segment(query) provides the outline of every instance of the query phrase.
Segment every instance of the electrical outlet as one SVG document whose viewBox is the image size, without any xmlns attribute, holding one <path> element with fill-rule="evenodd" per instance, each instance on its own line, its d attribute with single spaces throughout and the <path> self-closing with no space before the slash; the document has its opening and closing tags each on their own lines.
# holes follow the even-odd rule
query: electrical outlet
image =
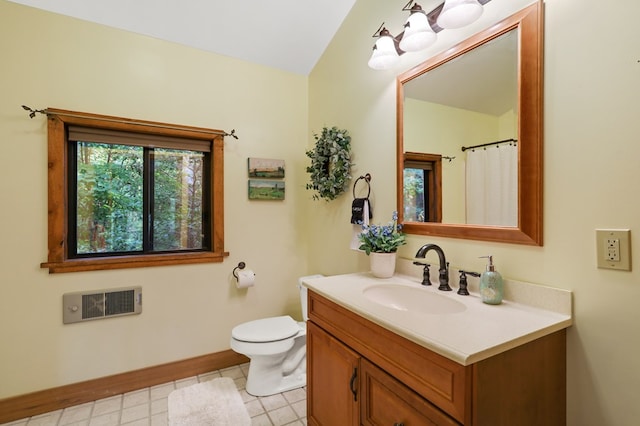
<svg viewBox="0 0 640 426">
<path fill-rule="evenodd" d="M 620 229 L 616 230 L 610 229 L 596 229 L 597 258 L 597 264 L 598 268 L 624 270 L 631 271 L 630 242 L 630 230 L 626 229 Z"/>
<path fill-rule="evenodd" d="M 605 243 L 606 249 L 605 255 L 607 260 L 611 262 L 620 262 L 620 239 L 616 238 L 607 238 Z"/>
</svg>

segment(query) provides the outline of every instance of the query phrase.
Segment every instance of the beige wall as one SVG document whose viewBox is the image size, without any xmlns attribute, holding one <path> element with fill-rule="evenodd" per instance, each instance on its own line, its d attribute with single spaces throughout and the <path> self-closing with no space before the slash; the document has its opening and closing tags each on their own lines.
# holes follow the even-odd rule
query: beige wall
<svg viewBox="0 0 640 426">
<path fill-rule="evenodd" d="M 434 242 L 442 246 L 451 263 L 480 271 L 484 264 L 477 256 L 493 254 L 498 268 L 506 277 L 572 290 L 574 294 L 575 322 L 568 335 L 568 424 L 574 426 L 625 426 L 638 423 L 640 407 L 636 402 L 640 380 L 640 343 L 638 332 L 640 289 L 640 249 L 633 251 L 634 271 L 624 272 L 596 269 L 595 228 L 631 228 L 634 248 L 640 247 L 640 202 L 635 190 L 640 178 L 638 101 L 640 97 L 638 50 L 640 31 L 636 19 L 640 12 L 640 3 L 630 1 L 607 3 L 591 0 L 546 0 L 545 91 L 544 247 L 533 247 L 438 238 L 412 237 L 401 253 L 409 257 L 425 242 Z M 395 155 L 395 77 L 422 59 L 415 54 L 404 55 L 401 65 L 390 71 L 371 71 L 366 65 L 374 40 L 370 36 L 383 20 L 394 35 L 399 32 L 404 17 L 397 3 L 384 0 L 359 0 L 310 77 L 310 126 L 315 130 L 326 124 L 343 126 L 351 131 L 358 174 L 369 172 L 372 176 L 374 222 L 385 222 L 395 204 L 395 167 L 392 161 Z M 328 273 L 339 273 L 368 268 L 365 255 L 348 251 L 348 211 L 352 197 L 348 196 L 314 210 L 313 221 L 318 225 L 311 232 L 316 243 L 311 247 L 310 266 Z M 485 15 L 497 8 L 504 9 L 529 2 L 494 0 L 486 6 Z M 443 35 L 438 44 L 422 57 L 434 53 L 454 35 Z"/>
<path fill-rule="evenodd" d="M 305 236 L 304 150 L 309 139 L 307 119 L 307 77 L 284 72 L 33 9 L 0 0 L 0 194 L 2 201 L 0 220 L 0 398 L 6 397 L 228 349 L 231 328 L 242 321 L 286 313 L 300 317 L 296 279 L 306 273 Z M 47 259 L 47 162 L 46 119 L 41 116 L 31 119 L 19 106 L 25 104 L 35 108 L 52 107 L 117 116 L 237 131 L 240 140 L 225 140 L 225 245 L 230 254 L 224 263 L 49 275 L 39 264 Z M 62 293 L 73 291 L 129 286 L 142 285 L 144 304 L 142 315 L 67 325 L 62 324 Z M 282 202 L 247 201 L 247 157 L 284 158 L 286 169 L 286 199 Z M 232 268 L 242 260 L 257 273 L 257 287 L 237 292 L 230 279 Z"/>
</svg>

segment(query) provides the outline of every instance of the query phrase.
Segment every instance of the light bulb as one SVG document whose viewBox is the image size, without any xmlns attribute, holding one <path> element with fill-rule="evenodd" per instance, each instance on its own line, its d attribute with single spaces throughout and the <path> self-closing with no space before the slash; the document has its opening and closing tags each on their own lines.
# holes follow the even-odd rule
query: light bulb
<svg viewBox="0 0 640 426">
<path fill-rule="evenodd" d="M 483 12 L 483 7 L 479 4 L 477 0 L 446 0 L 442 9 L 437 19 L 437 25 L 444 29 L 454 29 L 463 27 L 477 20 Z"/>
<path fill-rule="evenodd" d="M 437 36 L 429 24 L 427 16 L 422 12 L 415 12 L 410 15 L 405 26 L 405 30 L 402 38 L 399 44 L 400 49 L 406 52 L 414 52 L 422 50 L 428 47 L 436 41 Z"/>
<path fill-rule="evenodd" d="M 383 35 L 377 40 L 371 57 L 368 63 L 369 67 L 376 70 L 381 70 L 390 68 L 399 62 L 399 56 L 395 46 L 393 38 L 389 35 Z"/>
</svg>

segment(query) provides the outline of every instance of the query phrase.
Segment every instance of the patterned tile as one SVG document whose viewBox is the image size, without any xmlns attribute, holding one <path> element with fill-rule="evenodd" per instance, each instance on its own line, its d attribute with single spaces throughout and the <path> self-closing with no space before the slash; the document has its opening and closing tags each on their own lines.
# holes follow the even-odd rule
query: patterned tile
<svg viewBox="0 0 640 426">
<path fill-rule="evenodd" d="M 268 415 L 274 424 L 279 425 L 286 425 L 298 419 L 298 417 L 294 410 L 288 404 L 275 410 L 268 411 Z"/>
<path fill-rule="evenodd" d="M 252 426 L 306 426 L 306 388 L 301 388 L 266 397 L 256 397 L 247 393 L 245 389 L 249 363 L 195 376 L 160 385 L 142 389 L 80 405 L 4 424 L 0 426 L 168 426 L 168 396 L 173 390 L 222 377 L 228 377 L 233 379 L 241 395 L 252 421 Z"/>
<path fill-rule="evenodd" d="M 64 409 L 59 421 L 58 422 L 58 426 L 69 426 L 82 424 L 87 423 L 91 415 L 93 403 L 87 403 L 81 405 L 68 408 Z"/>
</svg>

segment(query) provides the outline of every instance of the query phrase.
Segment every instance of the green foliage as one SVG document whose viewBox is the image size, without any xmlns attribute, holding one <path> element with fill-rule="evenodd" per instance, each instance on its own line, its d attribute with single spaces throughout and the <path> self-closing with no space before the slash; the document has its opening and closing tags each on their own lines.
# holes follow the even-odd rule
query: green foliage
<svg viewBox="0 0 640 426">
<path fill-rule="evenodd" d="M 424 171 L 421 169 L 405 168 L 403 179 L 404 211 L 403 211 L 405 220 L 423 222 L 425 218 L 424 197 Z"/>
<path fill-rule="evenodd" d="M 382 253 L 387 253 L 396 252 L 399 246 L 406 244 L 406 238 L 405 234 L 401 232 L 401 226 L 397 222 L 397 212 L 393 211 L 392 221 L 385 225 L 362 225 L 363 230 L 358 236 L 361 245 L 359 247 L 360 250 L 364 250 L 368 256 L 371 252 Z"/>
<path fill-rule="evenodd" d="M 154 234 L 154 250 L 158 251 L 175 250 L 187 248 L 193 249 L 202 247 L 202 215 L 203 161 L 202 156 L 187 151 L 167 150 L 156 150 L 154 165 L 154 220 L 153 224 Z"/>
<path fill-rule="evenodd" d="M 77 253 L 85 253 L 138 251 L 142 249 L 142 171 L 143 165 L 142 148 L 97 144 L 79 144 L 77 182 Z"/>
<path fill-rule="evenodd" d="M 328 201 L 336 198 L 347 189 L 348 183 L 351 178 L 350 174 L 350 170 L 352 166 L 351 160 L 350 147 L 351 138 L 348 134 L 347 130 L 340 130 L 335 126 L 331 128 L 323 127 L 321 135 L 313 134 L 316 141 L 315 149 L 307 151 L 306 154 L 311 160 L 311 165 L 307 167 L 306 171 L 310 174 L 311 183 L 306 184 L 306 189 L 316 191 L 312 198 L 316 200 L 324 198 Z"/>
<path fill-rule="evenodd" d="M 76 225 L 77 254 L 122 252 L 138 252 L 144 249 L 144 171 L 144 147 L 89 143 L 77 143 L 77 208 Z M 153 232 L 152 251 L 159 251 L 201 248 L 203 239 L 202 172 L 203 164 L 202 155 L 188 151 L 155 149 L 149 163 L 153 171 L 153 207 L 151 225 Z"/>
</svg>

